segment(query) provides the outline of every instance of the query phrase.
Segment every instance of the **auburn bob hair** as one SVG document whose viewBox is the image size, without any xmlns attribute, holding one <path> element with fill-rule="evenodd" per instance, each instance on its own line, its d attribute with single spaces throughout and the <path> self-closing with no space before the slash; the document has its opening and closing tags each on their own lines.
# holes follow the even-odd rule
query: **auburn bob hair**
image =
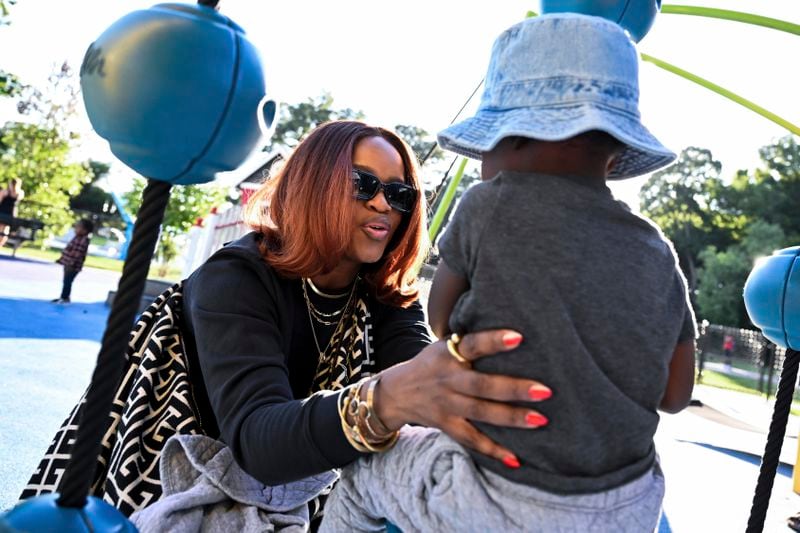
<svg viewBox="0 0 800 533">
<path fill-rule="evenodd" d="M 370 126 L 358 121 L 332 121 L 317 127 L 298 145 L 273 177 L 249 199 L 245 212 L 245 223 L 265 236 L 261 244 L 261 252 L 268 264 L 286 278 L 308 278 L 329 272 L 337 266 L 345 253 L 354 231 L 352 220 L 357 204 L 352 177 L 352 161 L 356 145 L 364 138 L 382 137 L 397 150 L 403 162 L 406 182 L 419 191 L 418 199 L 412 212 L 405 215 L 378 263 L 364 265 L 360 274 L 379 301 L 404 308 L 417 298 L 416 276 L 428 250 L 424 198 L 419 180 L 416 159 L 408 145 L 396 134 L 383 128 Z"/>
</svg>

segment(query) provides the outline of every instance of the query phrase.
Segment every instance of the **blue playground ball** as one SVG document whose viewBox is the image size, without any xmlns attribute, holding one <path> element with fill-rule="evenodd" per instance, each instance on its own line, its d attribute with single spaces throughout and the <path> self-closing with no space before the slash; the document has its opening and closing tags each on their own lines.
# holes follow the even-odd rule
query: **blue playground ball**
<svg viewBox="0 0 800 533">
<path fill-rule="evenodd" d="M 262 127 L 271 128 L 277 111 L 275 102 L 265 98 L 264 74 L 258 53 L 239 26 L 210 7 L 194 4 L 165 3 L 129 13 L 113 24 L 94 41 L 86 52 L 81 68 L 80 81 L 87 113 L 96 132 L 109 142 L 112 152 L 124 163 L 145 177 L 180 184 L 200 183 L 212 180 L 217 172 L 233 170 L 243 162 L 262 137 Z"/>
<path fill-rule="evenodd" d="M 759 260 L 750 274 L 744 286 L 744 300 L 746 309 L 751 321 L 761 330 L 766 338 L 782 347 L 800 350 L 800 245 L 775 251 L 771 256 Z"/>
<path fill-rule="evenodd" d="M 94 496 L 89 496 L 84 507 L 80 508 L 59 507 L 56 501 L 60 494 L 55 493 L 39 496 L 22 502 L 0 517 L 0 531 L 11 533 L 23 532 L 50 533 L 72 532 L 77 533 L 103 532 L 108 533 L 136 533 L 137 529 L 121 512 L 109 504 Z"/>
<path fill-rule="evenodd" d="M 541 10 L 543 14 L 550 13 L 570 12 L 602 17 L 612 21 L 623 27 L 630 35 L 633 41 L 638 42 L 648 33 L 661 7 L 661 0 L 541 0 Z"/>
</svg>

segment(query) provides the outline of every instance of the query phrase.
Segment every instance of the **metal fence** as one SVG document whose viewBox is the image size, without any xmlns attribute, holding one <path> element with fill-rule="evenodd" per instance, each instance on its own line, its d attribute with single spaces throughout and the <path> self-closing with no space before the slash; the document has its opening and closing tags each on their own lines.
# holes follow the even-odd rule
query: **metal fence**
<svg viewBox="0 0 800 533">
<path fill-rule="evenodd" d="M 760 331 L 710 324 L 704 322 L 699 325 L 697 362 L 698 366 L 697 381 L 702 383 L 704 370 L 713 370 L 745 383 L 753 383 L 758 390 L 769 395 L 775 390 L 775 382 L 780 373 L 786 353 L 785 349 L 777 346 L 765 338 Z"/>
</svg>

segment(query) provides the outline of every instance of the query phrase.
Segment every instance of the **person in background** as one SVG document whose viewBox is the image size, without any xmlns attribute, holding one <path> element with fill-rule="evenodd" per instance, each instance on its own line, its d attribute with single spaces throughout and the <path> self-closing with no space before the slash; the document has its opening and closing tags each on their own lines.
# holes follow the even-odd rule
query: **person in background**
<svg viewBox="0 0 800 533">
<path fill-rule="evenodd" d="M 654 444 L 660 410 L 675 414 L 688 404 L 693 386 L 695 324 L 684 279 L 673 248 L 656 226 L 614 199 L 605 180 L 633 178 L 668 164 L 675 157 L 639 122 L 637 52 L 621 27 L 603 18 L 574 14 L 552 14 L 529 19 L 508 29 L 495 41 L 478 114 L 439 133 L 441 147 L 481 160 L 482 182 L 467 191 L 439 244 L 440 258 L 428 302 L 429 318 L 434 334 L 447 340 L 450 355 L 467 369 L 544 381 L 550 389 L 537 391 L 540 404 L 525 404 L 527 430 L 475 422 L 476 427 L 512 453 L 501 463 L 467 450 L 436 429 L 404 427 L 394 448 L 386 454 L 372 455 L 343 470 L 320 528 L 324 532 L 381 530 L 387 520 L 403 531 L 653 531 L 658 524 L 665 487 Z M 475 360 L 460 349 L 466 332 L 501 327 L 519 331 L 526 340 L 506 355 Z"/>
<path fill-rule="evenodd" d="M 725 360 L 725 365 L 730 369 L 732 365 L 732 359 L 734 347 L 734 338 L 732 335 L 726 334 L 723 339 L 723 349 Z"/>
<path fill-rule="evenodd" d="M 0 191 L 0 248 L 6 243 L 10 230 L 10 226 L 2 222 L 2 218 L 12 218 L 17 216 L 17 210 L 19 202 L 24 198 L 24 192 L 21 179 L 17 178 L 12 178 L 8 183 L 7 187 Z"/>
<path fill-rule="evenodd" d="M 92 221 L 88 219 L 82 219 L 77 222 L 73 226 L 75 234 L 65 247 L 61 255 L 56 261 L 63 266 L 63 280 L 62 289 L 60 297 L 52 300 L 53 303 L 65 304 L 69 304 L 71 295 L 72 285 L 77 275 L 82 269 L 88 250 L 90 239 L 90 234 L 94 229 L 94 225 Z"/>
</svg>

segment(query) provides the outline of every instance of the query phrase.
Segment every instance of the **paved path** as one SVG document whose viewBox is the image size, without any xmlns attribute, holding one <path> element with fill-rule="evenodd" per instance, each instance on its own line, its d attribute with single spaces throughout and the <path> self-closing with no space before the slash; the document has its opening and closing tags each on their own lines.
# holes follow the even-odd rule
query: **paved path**
<svg viewBox="0 0 800 533">
<path fill-rule="evenodd" d="M 108 291 L 116 288 L 118 274 L 90 269 L 81 273 L 75 282 L 73 304 L 66 306 L 51 305 L 48 301 L 59 294 L 61 270 L 58 265 L 38 261 L 16 260 L 0 255 L 0 438 L 0 510 L 12 506 L 60 423 L 88 385 L 108 311 L 103 304 Z M 663 415 L 656 440 L 668 484 L 660 532 L 719 532 L 744 531 L 758 474 L 758 464 L 766 439 L 766 433 L 771 417 L 772 402 L 756 396 L 702 386 L 697 386 L 695 396 L 705 407 L 691 407 L 678 415 Z M 795 461 L 800 424 L 797 417 L 791 417 L 781 457 L 782 463 L 776 478 L 765 531 L 786 532 L 785 518 L 800 510 L 800 498 L 792 490 L 792 466 Z"/>
<path fill-rule="evenodd" d="M 656 441 L 667 481 L 667 491 L 664 504 L 665 517 L 659 532 L 725 532 L 744 531 L 749 515 L 759 470 L 759 463 L 766 441 L 766 433 L 771 419 L 773 403 L 757 396 L 699 385 L 693 397 L 703 402 L 704 407 L 691 407 L 676 415 L 662 415 Z M 764 531 L 789 532 L 785 525 L 785 518 L 800 510 L 800 498 L 792 490 L 792 468 L 797 454 L 798 417 L 791 416 L 781 454 L 781 463 L 775 481 Z"/>
<path fill-rule="evenodd" d="M 0 255 L 0 510 L 11 507 L 49 444 L 56 430 L 88 385 L 97 357 L 108 311 L 104 304 L 108 291 L 117 287 L 119 273 L 87 268 L 79 274 L 73 286 L 72 305 L 58 305 L 49 302 L 60 294 L 62 269 L 60 265 L 35 260 L 13 259 L 6 255 Z"/>
</svg>

